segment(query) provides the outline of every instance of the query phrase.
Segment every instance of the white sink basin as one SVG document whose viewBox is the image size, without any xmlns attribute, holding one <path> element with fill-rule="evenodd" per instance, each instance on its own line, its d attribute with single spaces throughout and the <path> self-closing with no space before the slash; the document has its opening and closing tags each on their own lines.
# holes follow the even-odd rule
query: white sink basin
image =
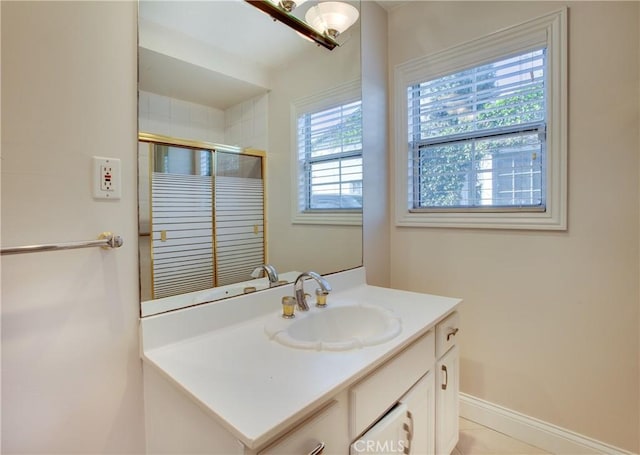
<svg viewBox="0 0 640 455">
<path fill-rule="evenodd" d="M 297 311 L 294 319 L 285 319 L 279 316 L 270 319 L 265 326 L 265 332 L 269 338 L 289 347 L 301 349 L 341 351 L 360 348 L 385 342 L 397 336 L 401 331 L 401 320 L 391 311 L 378 306 L 362 304 L 352 305 L 329 306 L 325 308 L 318 308 L 312 305 L 308 312 Z"/>
</svg>

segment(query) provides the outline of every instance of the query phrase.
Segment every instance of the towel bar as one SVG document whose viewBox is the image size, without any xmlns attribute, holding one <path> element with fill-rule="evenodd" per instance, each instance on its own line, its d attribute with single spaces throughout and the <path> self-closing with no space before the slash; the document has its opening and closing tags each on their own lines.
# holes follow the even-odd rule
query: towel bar
<svg viewBox="0 0 640 455">
<path fill-rule="evenodd" d="M 98 240 L 52 244 L 47 244 L 13 247 L 9 247 L 0 249 L 0 254 L 5 255 L 27 253 L 35 252 L 52 251 L 93 247 L 101 247 L 105 249 L 109 249 L 118 248 L 123 245 L 123 239 L 119 236 L 108 232 L 104 232 L 100 235 Z"/>
</svg>

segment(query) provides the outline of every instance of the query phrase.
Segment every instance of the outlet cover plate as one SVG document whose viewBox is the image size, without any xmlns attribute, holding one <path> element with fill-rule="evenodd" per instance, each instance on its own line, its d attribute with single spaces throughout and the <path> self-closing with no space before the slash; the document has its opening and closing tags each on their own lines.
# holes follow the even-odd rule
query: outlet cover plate
<svg viewBox="0 0 640 455">
<path fill-rule="evenodd" d="M 93 156 L 93 196 L 95 199 L 118 200 L 121 198 L 121 184 L 120 159 Z"/>
</svg>

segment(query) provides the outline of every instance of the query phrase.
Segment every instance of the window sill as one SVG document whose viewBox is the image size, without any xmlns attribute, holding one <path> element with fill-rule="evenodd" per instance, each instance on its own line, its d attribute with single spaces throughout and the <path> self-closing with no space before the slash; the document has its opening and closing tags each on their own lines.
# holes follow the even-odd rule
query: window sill
<svg viewBox="0 0 640 455">
<path fill-rule="evenodd" d="M 362 212 L 349 212 L 345 213 L 335 212 L 325 212 L 303 213 L 298 212 L 293 215 L 292 220 L 292 224 L 334 225 L 357 226 L 362 226 Z"/>
<path fill-rule="evenodd" d="M 562 231 L 567 229 L 566 218 L 563 213 L 537 212 L 496 212 L 486 213 L 482 212 L 470 213 L 461 213 L 443 212 L 439 213 L 429 212 L 404 212 L 396 214 L 396 226 L 405 227 L 445 228 L 496 229 L 550 230 Z"/>
</svg>

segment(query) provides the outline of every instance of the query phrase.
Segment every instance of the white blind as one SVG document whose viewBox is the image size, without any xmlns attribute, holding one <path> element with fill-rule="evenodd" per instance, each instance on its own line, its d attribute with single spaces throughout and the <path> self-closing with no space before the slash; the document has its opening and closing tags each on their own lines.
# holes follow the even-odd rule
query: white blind
<svg viewBox="0 0 640 455">
<path fill-rule="evenodd" d="M 473 208 L 544 208 L 546 102 L 546 49 L 536 49 L 407 87 L 409 163 L 413 178 L 409 196 L 412 209 Z"/>
<path fill-rule="evenodd" d="M 318 111 L 303 114 L 298 117 L 298 145 L 300 170 L 299 175 L 299 207 L 300 211 L 311 210 L 321 210 L 362 209 L 362 121 L 361 100 Z"/>
</svg>

